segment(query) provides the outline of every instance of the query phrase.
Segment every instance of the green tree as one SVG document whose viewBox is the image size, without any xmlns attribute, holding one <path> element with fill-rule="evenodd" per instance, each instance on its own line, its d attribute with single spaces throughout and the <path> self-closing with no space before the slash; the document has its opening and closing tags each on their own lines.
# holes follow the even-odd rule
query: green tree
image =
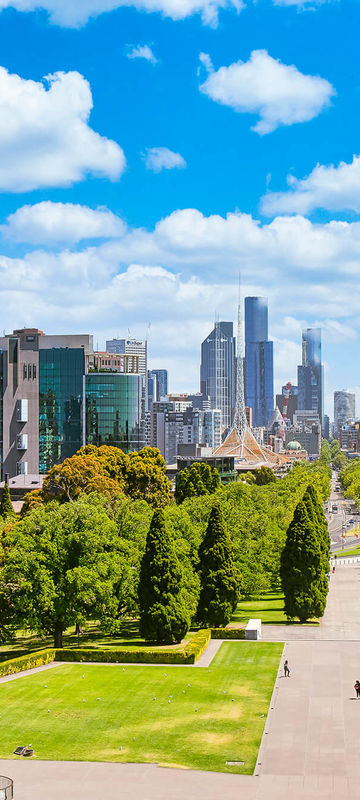
<svg viewBox="0 0 360 800">
<path fill-rule="evenodd" d="M 321 462 L 326 464 L 330 464 L 331 460 L 331 451 L 329 442 L 325 439 L 323 439 L 321 445 L 319 460 Z"/>
<path fill-rule="evenodd" d="M 272 469 L 263 465 L 261 468 L 255 471 L 255 480 L 257 485 L 260 486 L 266 485 L 270 483 L 276 483 L 276 478 Z"/>
<path fill-rule="evenodd" d="M 0 578 L 4 597 L 10 586 L 11 590 L 11 605 L 8 609 L 9 618 L 40 633 L 53 633 L 55 647 L 62 647 L 62 633 L 69 625 L 85 621 L 88 616 L 111 614 L 118 607 L 113 587 L 127 567 L 126 561 L 119 551 L 116 525 L 101 507 L 89 503 L 85 497 L 77 501 L 60 505 L 54 502 L 34 510 L 3 537 L 5 556 Z"/>
<path fill-rule="evenodd" d="M 0 507 L 0 515 L 4 520 L 10 516 L 14 516 L 15 514 L 11 500 L 9 487 L 7 483 L 5 483 L 2 493 Z"/>
<path fill-rule="evenodd" d="M 203 462 L 194 462 L 191 466 L 180 471 L 177 476 L 175 492 L 175 500 L 179 505 L 186 499 L 192 497 L 205 495 L 214 493 L 221 485 L 220 476 L 218 470 Z"/>
<path fill-rule="evenodd" d="M 296 507 L 293 519 L 288 528 L 286 543 L 281 556 L 281 563 L 280 572 L 282 587 L 285 596 L 284 609 L 288 618 L 298 617 L 301 624 L 314 617 L 322 617 L 325 609 L 326 601 L 325 583 L 327 579 L 324 570 L 322 552 L 314 521 L 309 517 L 305 501 L 301 500 Z"/>
<path fill-rule="evenodd" d="M 200 624 L 210 627 L 215 627 L 227 625 L 237 604 L 239 596 L 239 579 L 233 559 L 233 549 L 230 537 L 225 527 L 222 513 L 219 506 L 215 505 L 211 511 L 205 536 L 199 548 L 200 595 L 197 614 Z"/>
<path fill-rule="evenodd" d="M 322 555 L 323 567 L 325 574 L 329 573 L 330 569 L 330 555 L 331 543 L 328 529 L 328 525 L 320 502 L 315 487 L 309 484 L 303 496 L 309 516 L 313 521 L 315 526 Z M 326 581 L 325 591 L 327 595 L 328 587 L 328 582 Z"/>
<path fill-rule="evenodd" d="M 347 462 L 347 458 L 344 452 L 339 452 L 333 459 L 332 463 L 334 468 L 339 470 L 343 469 L 346 466 Z"/>
<path fill-rule="evenodd" d="M 165 524 L 165 518 L 163 509 L 158 509 L 154 511 L 146 541 L 146 547 L 141 564 L 139 588 L 140 620 L 140 633 L 148 640 L 163 643 L 171 643 L 180 642 L 188 630 L 189 624 L 188 614 L 184 605 L 182 592 L 183 584 L 182 570 L 174 548 L 173 542 Z"/>
</svg>

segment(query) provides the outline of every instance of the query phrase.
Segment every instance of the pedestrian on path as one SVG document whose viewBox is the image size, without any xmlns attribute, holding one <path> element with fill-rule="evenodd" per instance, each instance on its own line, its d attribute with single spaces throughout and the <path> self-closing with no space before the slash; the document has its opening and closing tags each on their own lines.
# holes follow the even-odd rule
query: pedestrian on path
<svg viewBox="0 0 360 800">
<path fill-rule="evenodd" d="M 356 694 L 357 698 L 360 698 L 360 682 L 357 680 L 354 685 L 355 691 L 356 689 Z"/>
<path fill-rule="evenodd" d="M 284 675 L 285 677 L 289 677 L 290 675 L 290 670 L 288 664 L 288 660 L 285 660 L 284 665 Z M 359 685 L 359 693 L 360 691 L 360 683 Z"/>
</svg>

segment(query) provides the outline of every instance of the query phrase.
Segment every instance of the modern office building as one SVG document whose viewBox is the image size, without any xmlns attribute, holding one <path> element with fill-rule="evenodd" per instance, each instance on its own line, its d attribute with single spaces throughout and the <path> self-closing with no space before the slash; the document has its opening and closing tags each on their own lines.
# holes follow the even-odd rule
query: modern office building
<svg viewBox="0 0 360 800">
<path fill-rule="evenodd" d="M 156 401 L 160 401 L 167 396 L 168 392 L 168 371 L 165 369 L 152 369 L 148 375 L 153 376 L 156 380 L 156 397 L 154 398 Z"/>
<path fill-rule="evenodd" d="M 106 445 L 118 447 L 125 452 L 141 449 L 145 443 L 145 432 L 144 428 L 145 416 L 145 379 L 144 375 L 115 373 L 106 374 L 102 372 L 87 374 L 85 378 L 86 420 L 86 442 L 97 446 Z"/>
<path fill-rule="evenodd" d="M 168 465 L 175 463 L 181 445 L 201 445 L 211 450 L 221 445 L 222 426 L 221 411 L 216 409 L 204 410 L 189 407 L 184 410 L 176 410 L 173 403 L 160 402 L 153 404 L 151 415 L 151 438 L 150 445 L 158 447 Z"/>
<path fill-rule="evenodd" d="M 323 427 L 324 410 L 323 405 L 324 401 L 322 352 L 321 343 L 321 328 L 306 328 L 302 334 L 302 365 L 298 366 L 298 409 L 301 410 L 317 411 Z"/>
<path fill-rule="evenodd" d="M 298 387 L 290 384 L 290 388 L 287 384 L 282 387 L 282 393 L 276 395 L 276 405 L 283 416 L 286 415 L 286 419 L 291 423 L 293 422 L 293 417 L 296 412 L 298 408 Z"/>
<path fill-rule="evenodd" d="M 246 406 L 252 407 L 253 427 L 261 427 L 266 426 L 271 418 L 274 408 L 273 349 L 273 342 L 268 340 L 268 303 L 265 297 L 245 297 L 245 398 Z"/>
<path fill-rule="evenodd" d="M 214 328 L 209 335 L 203 342 L 201 346 L 200 391 L 202 395 L 210 398 L 211 409 L 220 409 L 222 414 L 222 425 L 224 430 L 231 427 L 235 403 L 235 341 L 232 322 L 221 321 L 216 323 Z"/>
<path fill-rule="evenodd" d="M 0 338 L 0 354 L 1 376 L 0 384 L 1 404 L 1 463 L 2 477 L 10 476 L 45 473 L 50 467 L 75 453 L 84 442 L 84 381 L 86 357 L 93 349 L 92 337 L 88 335 L 47 336 L 39 329 L 22 329 Z"/>
<path fill-rule="evenodd" d="M 106 349 L 107 353 L 116 354 L 125 354 L 138 356 L 139 360 L 139 373 L 145 376 L 147 375 L 147 341 L 130 338 L 123 338 L 119 339 L 106 340 Z"/>
<path fill-rule="evenodd" d="M 46 335 L 36 328 L 16 330 L 11 334 L 0 338 L 0 440 L 1 478 L 45 474 L 56 464 L 71 456 L 85 443 L 113 444 L 127 451 L 142 448 L 144 439 L 145 377 L 139 374 L 138 355 L 113 355 L 93 352 L 93 340 L 91 335 Z"/>
<path fill-rule="evenodd" d="M 341 428 L 349 421 L 354 419 L 356 414 L 355 409 L 355 393 L 344 391 L 334 391 L 334 433 L 336 437 L 339 437 Z"/>
</svg>

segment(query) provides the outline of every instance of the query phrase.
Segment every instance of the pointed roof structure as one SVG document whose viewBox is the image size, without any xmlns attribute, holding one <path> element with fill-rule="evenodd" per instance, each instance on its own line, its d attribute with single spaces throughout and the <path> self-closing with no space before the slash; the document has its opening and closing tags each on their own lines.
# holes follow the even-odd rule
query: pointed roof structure
<svg viewBox="0 0 360 800">
<path fill-rule="evenodd" d="M 243 365 L 243 348 L 241 303 L 240 280 L 239 281 L 238 320 L 237 343 L 237 377 L 235 410 L 233 426 L 222 444 L 212 452 L 217 456 L 233 456 L 238 462 L 242 462 L 250 467 L 257 467 L 266 466 L 273 467 L 288 463 L 289 459 L 285 455 L 275 453 L 269 449 L 262 446 L 257 442 L 247 422 L 245 407 Z M 278 411 L 281 421 L 284 422 L 277 407 L 274 412 L 277 421 L 276 411 Z"/>
</svg>

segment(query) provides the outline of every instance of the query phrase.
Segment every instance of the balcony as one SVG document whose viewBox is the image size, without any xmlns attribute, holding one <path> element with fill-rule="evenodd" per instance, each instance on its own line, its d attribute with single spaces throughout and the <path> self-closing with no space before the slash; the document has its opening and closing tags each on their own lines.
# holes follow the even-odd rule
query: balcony
<svg viewBox="0 0 360 800">
<path fill-rule="evenodd" d="M 24 451 L 28 449 L 28 434 L 21 434 L 17 436 L 16 446 L 17 450 L 22 450 Z"/>
<path fill-rule="evenodd" d="M 17 400 L 17 421 L 23 423 L 28 421 L 28 401 L 27 399 Z"/>
</svg>

